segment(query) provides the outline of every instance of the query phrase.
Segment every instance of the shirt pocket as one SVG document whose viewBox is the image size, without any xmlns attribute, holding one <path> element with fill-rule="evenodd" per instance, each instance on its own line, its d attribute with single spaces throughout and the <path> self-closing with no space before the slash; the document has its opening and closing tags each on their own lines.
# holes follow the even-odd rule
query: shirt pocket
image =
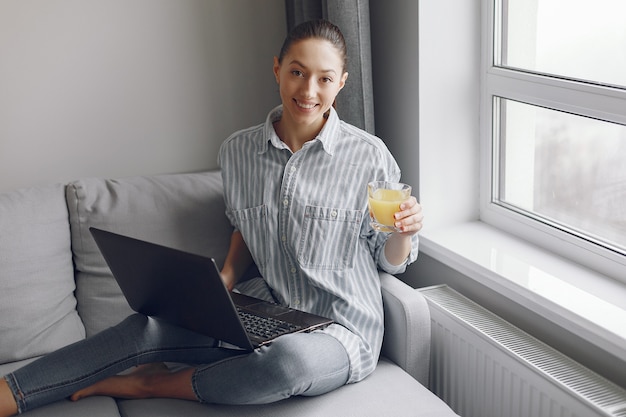
<svg viewBox="0 0 626 417">
<path fill-rule="evenodd" d="M 268 258 L 268 234 L 267 230 L 268 226 L 267 209 L 265 205 L 255 207 L 235 210 L 232 213 L 236 221 L 237 229 L 241 232 L 245 242 L 249 249 L 257 266 L 261 268 L 266 266 Z"/>
<path fill-rule="evenodd" d="M 362 211 L 312 206 L 306 206 L 303 225 L 297 255 L 299 263 L 302 267 L 329 270 L 340 270 L 352 267 L 353 263 L 362 215 Z"/>
</svg>

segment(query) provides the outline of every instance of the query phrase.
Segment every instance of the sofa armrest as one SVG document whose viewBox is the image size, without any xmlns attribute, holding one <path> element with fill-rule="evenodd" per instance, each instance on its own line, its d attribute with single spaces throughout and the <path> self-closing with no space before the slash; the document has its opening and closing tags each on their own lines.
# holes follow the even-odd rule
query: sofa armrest
<svg viewBox="0 0 626 417">
<path fill-rule="evenodd" d="M 430 355 L 431 333 L 430 312 L 426 301 L 422 294 L 392 275 L 380 271 L 380 276 L 385 315 L 385 330 L 382 351 L 382 355 L 393 361 L 423 385 L 428 387 L 428 382 L 430 362 Z"/>
</svg>

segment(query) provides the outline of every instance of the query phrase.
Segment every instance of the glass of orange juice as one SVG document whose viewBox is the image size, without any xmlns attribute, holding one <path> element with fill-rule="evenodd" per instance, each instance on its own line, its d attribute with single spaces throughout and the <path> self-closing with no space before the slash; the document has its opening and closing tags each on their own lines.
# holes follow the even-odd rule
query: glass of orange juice
<svg viewBox="0 0 626 417">
<path fill-rule="evenodd" d="M 402 231 L 394 226 L 395 222 L 394 214 L 400 211 L 400 204 L 410 198 L 412 189 L 411 186 L 403 183 L 398 183 L 382 181 L 373 181 L 368 184 L 368 201 L 372 227 L 376 230 L 384 232 Z"/>
</svg>

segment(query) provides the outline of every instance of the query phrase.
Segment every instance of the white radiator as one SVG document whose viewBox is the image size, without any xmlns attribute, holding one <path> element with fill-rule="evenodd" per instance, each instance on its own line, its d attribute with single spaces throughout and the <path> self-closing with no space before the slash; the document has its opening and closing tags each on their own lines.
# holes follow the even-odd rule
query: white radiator
<svg viewBox="0 0 626 417">
<path fill-rule="evenodd" d="M 432 323 L 432 333 L 430 389 L 445 401 L 459 414 L 464 417 L 626 417 L 626 390 L 602 377 L 550 347 L 446 286 L 442 285 L 420 289 L 430 305 Z"/>
</svg>

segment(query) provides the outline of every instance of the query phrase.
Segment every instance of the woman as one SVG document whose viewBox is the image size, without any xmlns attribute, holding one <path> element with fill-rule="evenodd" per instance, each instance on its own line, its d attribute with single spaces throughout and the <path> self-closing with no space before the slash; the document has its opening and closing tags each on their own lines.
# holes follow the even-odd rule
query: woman
<svg viewBox="0 0 626 417">
<path fill-rule="evenodd" d="M 402 204 L 395 216 L 400 232 L 389 234 L 373 231 L 368 220 L 366 183 L 373 180 L 399 181 L 399 168 L 381 140 L 339 120 L 332 104 L 347 80 L 345 42 L 338 28 L 326 21 L 313 21 L 297 26 L 286 39 L 279 56 L 274 59 L 274 72 L 283 104 L 272 111 L 264 124 L 234 134 L 222 144 L 219 157 L 224 183 L 227 214 L 235 228 L 222 274 L 226 286 L 232 289 L 332 318 L 336 323 L 318 332 L 280 336 L 271 344 L 249 353 L 222 347 L 219 341 L 136 314 L 95 336 L 62 349 L 0 379 L 0 417 L 20 413 L 69 396 L 73 401 L 90 395 L 107 395 L 124 398 L 168 397 L 213 403 L 245 404 L 274 402 L 294 395 L 318 395 L 363 379 L 374 370 L 380 351 L 383 332 L 383 311 L 377 269 L 399 274 L 417 257 L 417 235 L 422 223 L 421 207 L 413 196 Z M 254 260 L 263 276 L 237 285 L 237 280 Z M 207 365 L 187 367 L 172 373 L 163 365 L 164 361 Z M 132 373 L 120 377 L 119 372 L 138 365 Z M 71 357 L 72 367 L 66 370 Z"/>
</svg>

